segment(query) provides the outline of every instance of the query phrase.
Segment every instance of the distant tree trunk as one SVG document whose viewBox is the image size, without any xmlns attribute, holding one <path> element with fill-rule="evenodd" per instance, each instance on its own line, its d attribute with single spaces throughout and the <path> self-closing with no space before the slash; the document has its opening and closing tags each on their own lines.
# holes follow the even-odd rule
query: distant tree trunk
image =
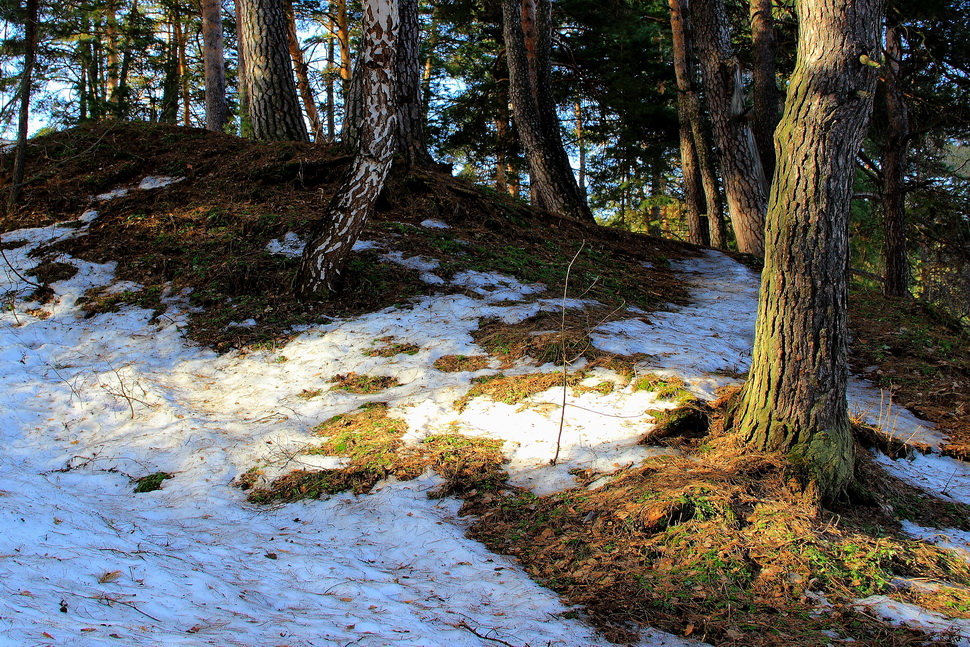
<svg viewBox="0 0 970 647">
<path fill-rule="evenodd" d="M 179 69 L 178 42 L 176 38 L 176 23 L 178 19 L 177 9 L 169 8 L 169 24 L 167 48 L 165 53 L 164 76 L 162 92 L 160 122 L 173 124 L 177 122 L 179 102 Z"/>
<path fill-rule="evenodd" d="M 364 106 L 365 97 L 364 88 L 364 81 L 365 71 L 362 67 L 362 59 L 358 58 L 354 71 L 351 77 L 347 91 L 344 97 L 344 113 L 341 128 L 341 144 L 349 152 L 353 153 L 359 148 L 362 128 L 365 117 Z"/>
<path fill-rule="evenodd" d="M 181 99 L 183 125 L 187 126 L 191 126 L 191 119 L 189 85 L 187 64 L 186 49 L 187 34 L 185 34 L 182 15 L 178 9 L 176 9 L 173 22 L 174 32 L 174 36 L 177 47 L 177 70 L 179 82 L 179 95 Z"/>
<path fill-rule="evenodd" d="M 735 426 L 756 449 L 786 452 L 793 464 L 817 482 L 821 496 L 830 500 L 840 493 L 853 474 L 853 448 L 846 403 L 847 360 L 846 327 L 848 223 L 855 159 L 868 122 L 876 79 L 875 70 L 859 60 L 862 55 L 877 57 L 882 0 L 795 0 L 799 23 L 796 69 L 791 77 L 784 115 L 775 138 L 778 157 L 767 220 L 765 261 L 751 370 L 736 411 Z"/>
<path fill-rule="evenodd" d="M 495 187 L 498 192 L 518 197 L 519 193 L 520 179 L 513 162 L 517 154 L 516 139 L 513 131 L 509 109 L 507 67 L 504 60 L 504 56 L 500 55 L 491 71 L 496 88 L 497 100 L 497 105 L 494 117 L 494 124 L 496 132 L 496 139 L 495 146 L 496 156 Z"/>
<path fill-rule="evenodd" d="M 27 0 L 25 7 L 25 45 L 23 66 L 19 91 L 20 101 L 18 120 L 18 129 L 10 192 L 8 196 L 7 213 L 12 214 L 19 198 L 25 171 L 26 145 L 28 130 L 30 101 L 33 73 L 35 63 L 38 38 L 38 22 L 39 0 Z"/>
<path fill-rule="evenodd" d="M 308 141 L 307 129 L 300 110 L 288 46 L 288 23 L 283 5 L 279 0 L 239 0 L 242 14 L 242 30 L 246 64 L 247 86 L 249 93 L 249 114 L 253 130 L 253 135 L 256 139 L 285 141 Z"/>
<path fill-rule="evenodd" d="M 245 0 L 234 0 L 234 7 L 236 22 L 237 66 L 237 90 L 239 110 L 239 123 L 240 137 L 251 138 L 253 134 L 250 118 L 250 95 L 248 81 L 248 67 L 246 59 L 245 30 L 243 20 L 243 15 L 241 5 Z"/>
<path fill-rule="evenodd" d="M 586 182 L 587 168 L 585 132 L 583 116 L 582 102 L 577 100 L 574 104 L 575 130 L 578 162 L 577 177 L 577 182 L 581 193 L 585 200 L 587 197 Z"/>
<path fill-rule="evenodd" d="M 320 139 L 322 129 L 311 85 L 309 79 L 309 71 L 300 44 L 297 29 L 295 12 L 292 0 L 288 0 L 286 5 L 287 21 L 287 39 L 291 59 L 296 76 L 297 87 L 299 91 L 314 140 Z"/>
<path fill-rule="evenodd" d="M 206 128 L 211 131 L 222 132 L 229 120 L 229 110 L 226 98 L 226 88 L 224 54 L 224 40 L 222 24 L 220 0 L 202 0 L 201 8 L 205 86 L 206 118 Z"/>
<path fill-rule="evenodd" d="M 763 225 L 768 196 L 768 186 L 753 133 L 745 117 L 740 66 L 731 46 L 729 24 L 723 0 L 695 0 L 691 8 L 691 18 L 704 81 L 715 144 L 718 150 L 727 203 L 735 235 L 740 251 L 758 256 L 763 256 Z"/>
<path fill-rule="evenodd" d="M 336 136 L 335 129 L 335 102 L 334 81 L 333 76 L 335 64 L 335 40 L 333 36 L 327 38 L 327 60 L 325 93 L 326 97 L 326 112 L 327 138 L 328 142 L 333 142 Z"/>
<path fill-rule="evenodd" d="M 684 19 L 681 8 L 681 0 L 669 0 L 674 68 L 678 94 L 677 103 L 680 153 L 689 241 L 695 244 L 704 245 L 709 244 L 710 236 L 702 216 L 705 212 L 703 189 L 697 157 L 697 148 L 694 139 L 690 101 L 694 91 L 690 69 Z"/>
<path fill-rule="evenodd" d="M 776 41 L 772 11 L 773 7 L 773 0 L 750 0 L 750 21 L 752 37 L 752 85 L 753 115 L 752 124 L 755 138 L 766 178 L 772 178 L 775 161 L 773 135 L 779 119 L 779 93 L 776 80 Z"/>
<path fill-rule="evenodd" d="M 347 0 L 336 0 L 336 18 L 337 26 L 336 35 L 339 47 L 340 69 L 340 77 L 342 81 L 341 94 L 346 103 L 350 93 L 350 84 L 352 76 L 352 67 L 350 47 L 350 35 L 347 5 Z"/>
<path fill-rule="evenodd" d="M 117 114 L 117 107 L 120 65 L 119 46 L 119 38 L 117 18 L 117 0 L 109 0 L 105 5 L 105 18 L 106 54 L 107 68 L 105 77 L 106 83 L 106 97 L 109 105 L 109 109 L 112 114 Z"/>
<path fill-rule="evenodd" d="M 360 146 L 348 174 L 330 202 L 321 231 L 314 235 L 305 249 L 295 284 L 297 296 L 302 299 L 324 298 L 335 290 L 350 253 L 374 207 L 392 164 L 396 142 L 395 71 L 394 58 L 400 16 L 397 0 L 364 0 L 364 30 L 361 54 L 366 108 L 360 134 Z"/>
<path fill-rule="evenodd" d="M 432 165 L 432 159 L 427 147 L 424 131 L 424 112 L 421 97 L 421 76 L 419 14 L 419 0 L 399 0 L 400 14 L 400 26 L 396 62 L 396 87 L 398 116 L 397 149 L 406 167 L 425 167 Z"/>
<path fill-rule="evenodd" d="M 578 185 L 562 142 L 558 117 L 550 95 L 551 49 L 552 25 L 550 0 L 502 0 L 504 40 L 509 71 L 511 105 L 517 131 L 528 159 L 532 183 L 541 199 L 542 207 L 554 213 L 594 222 L 593 216 Z"/>
<path fill-rule="evenodd" d="M 909 273 L 905 224 L 905 201 L 906 193 L 904 185 L 907 151 L 910 133 L 907 105 L 902 90 L 900 75 L 900 62 L 902 50 L 898 27 L 891 25 L 886 28 L 886 58 L 884 78 L 887 124 L 888 130 L 882 161 L 882 193 L 881 197 L 884 220 L 884 247 L 885 279 L 882 290 L 886 296 L 899 297 L 908 295 Z"/>
</svg>

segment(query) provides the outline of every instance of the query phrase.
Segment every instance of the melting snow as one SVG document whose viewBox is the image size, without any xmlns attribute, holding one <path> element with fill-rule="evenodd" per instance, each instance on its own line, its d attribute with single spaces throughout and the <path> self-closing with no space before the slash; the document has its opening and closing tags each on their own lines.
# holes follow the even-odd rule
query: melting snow
<svg viewBox="0 0 970 647">
<path fill-rule="evenodd" d="M 408 421 L 412 440 L 457 424 L 463 431 L 508 439 L 513 477 L 544 491 L 573 483 L 568 468 L 592 465 L 610 471 L 658 450 L 638 447 L 645 408 L 657 406 L 649 394 L 569 397 L 561 465 L 547 466 L 559 421 L 561 390 L 536 395 L 521 408 L 475 400 L 461 415 L 450 404 L 469 388 L 472 373 L 444 373 L 427 368 L 442 354 L 480 354 L 470 335 L 481 316 L 516 321 L 557 306 L 555 301 L 521 302 L 544 288 L 494 274 L 470 273 L 463 284 L 476 294 L 426 296 L 408 305 L 312 328 L 275 350 L 220 356 L 186 342 L 183 334 L 188 308 L 183 298 L 169 295 L 167 315 L 151 325 L 151 312 L 134 307 L 85 319 L 74 305 L 89 287 L 134 288 L 114 281 L 113 266 L 60 257 L 80 268 L 76 277 L 55 284 L 58 300 L 45 306 L 20 300 L 29 290 L 10 270 L 0 275 L 1 288 L 15 304 L 0 314 L 0 483 L 0 582 L 0 635 L 15 645 L 51 640 L 60 645 L 253 645 L 257 644 L 490 645 L 470 632 L 516 644 L 593 645 L 604 641 L 585 624 L 562 616 L 567 611 L 555 594 L 536 585 L 518 566 L 466 538 L 457 500 L 428 500 L 437 478 L 430 476 L 406 483 L 389 482 L 369 496 L 344 496 L 274 508 L 249 506 L 230 482 L 251 466 L 322 469 L 340 464 L 340 459 L 301 454 L 315 440 L 307 431 L 320 420 L 376 399 L 387 401 L 393 414 Z M 325 390 L 333 374 L 351 372 L 396 375 L 402 385 L 371 397 Z M 29 244 L 6 252 L 14 266 L 25 269 L 36 263 L 26 255 L 37 245 L 85 233 L 85 229 L 54 226 L 4 234 L 2 241 L 24 240 Z M 422 347 L 415 356 L 369 357 L 363 353 L 384 336 L 395 336 Z M 159 471 L 173 474 L 157 492 L 134 494 L 131 479 Z M 648 630 L 645 645 L 687 645 L 686 640 Z M 325 391 L 308 401 L 298 394 L 309 387 Z M 40 306 L 50 315 L 42 320 L 25 313 Z"/>
<path fill-rule="evenodd" d="M 875 595 L 857 601 L 856 605 L 864 608 L 896 626 L 905 626 L 922 631 L 926 633 L 951 640 L 953 645 L 960 647 L 970 647 L 970 620 L 952 618 L 923 608 L 916 605 L 897 601 L 881 595 Z"/>
<path fill-rule="evenodd" d="M 183 181 L 186 178 L 182 177 L 175 178 L 164 176 L 147 176 L 141 180 L 137 187 L 139 190 L 150 190 L 160 188 Z"/>
<path fill-rule="evenodd" d="M 939 529 L 924 527 L 909 521 L 902 521 L 902 527 L 903 531 L 915 538 L 932 543 L 938 546 L 956 551 L 964 559 L 970 562 L 970 532 L 952 528 Z"/>
<path fill-rule="evenodd" d="M 435 219 L 426 219 L 420 223 L 421 226 L 426 228 L 447 229 L 451 227 L 443 222 L 439 220 Z"/>
</svg>

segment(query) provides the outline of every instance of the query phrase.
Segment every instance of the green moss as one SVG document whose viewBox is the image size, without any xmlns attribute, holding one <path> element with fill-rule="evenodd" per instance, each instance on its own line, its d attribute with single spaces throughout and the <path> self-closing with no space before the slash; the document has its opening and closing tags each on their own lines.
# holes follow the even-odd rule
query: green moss
<svg viewBox="0 0 970 647">
<path fill-rule="evenodd" d="M 170 474 L 165 472 L 156 472 L 137 479 L 136 478 L 134 492 L 137 493 L 143 493 L 155 491 L 161 489 L 163 481 L 174 477 Z"/>
</svg>

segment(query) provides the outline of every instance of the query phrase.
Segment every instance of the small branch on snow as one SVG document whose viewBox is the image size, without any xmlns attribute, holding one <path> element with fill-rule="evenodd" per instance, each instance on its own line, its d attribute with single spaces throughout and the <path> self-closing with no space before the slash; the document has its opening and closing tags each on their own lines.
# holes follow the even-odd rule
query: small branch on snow
<svg viewBox="0 0 970 647">
<path fill-rule="evenodd" d="M 489 641 L 504 645 L 507 647 L 515 647 L 513 644 L 500 639 L 494 638 L 481 634 L 463 620 L 456 625 L 456 626 L 468 631 L 480 639 Z"/>
</svg>

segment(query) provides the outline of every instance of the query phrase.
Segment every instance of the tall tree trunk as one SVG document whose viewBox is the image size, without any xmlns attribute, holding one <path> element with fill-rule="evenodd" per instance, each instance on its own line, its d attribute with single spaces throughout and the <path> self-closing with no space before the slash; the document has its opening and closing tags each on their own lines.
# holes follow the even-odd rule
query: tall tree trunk
<svg viewBox="0 0 970 647">
<path fill-rule="evenodd" d="M 399 0 L 400 20 L 396 62 L 396 88 L 398 116 L 397 148 L 407 168 L 432 165 L 432 159 L 427 147 L 424 131 L 424 112 L 421 97 L 421 73 L 419 19 L 419 0 Z"/>
<path fill-rule="evenodd" d="M 518 134 L 529 162 L 531 181 L 541 199 L 542 206 L 554 213 L 594 222 L 590 209 L 578 185 L 562 142 L 559 122 L 550 89 L 552 21 L 550 0 L 502 0 L 504 40 L 509 71 L 511 107 Z"/>
<path fill-rule="evenodd" d="M 18 120 L 18 129 L 10 191 L 8 196 L 7 213 L 12 214 L 19 198 L 22 185 L 24 178 L 29 115 L 33 70 L 36 59 L 38 23 L 39 0 L 27 0 L 25 7 L 25 46 L 23 67 L 19 91 L 20 101 Z"/>
<path fill-rule="evenodd" d="M 587 199 L 586 181 L 587 168 L 585 130 L 583 116 L 582 102 L 577 100 L 574 105 L 575 129 L 577 152 L 578 161 L 577 178 L 577 182 L 582 195 Z"/>
<path fill-rule="evenodd" d="M 347 4 L 347 0 L 336 0 L 337 5 L 336 10 L 336 35 L 339 47 L 340 67 L 340 77 L 342 81 L 341 93 L 345 103 L 350 95 L 350 86 L 352 75 L 352 66 L 350 46 L 350 35 Z"/>
<path fill-rule="evenodd" d="M 750 0 L 750 20 L 752 40 L 752 88 L 753 110 L 752 127 L 766 178 L 772 178 L 775 162 L 773 135 L 779 119 L 779 95 L 776 79 L 776 41 L 772 9 L 774 0 Z"/>
<path fill-rule="evenodd" d="M 796 0 L 799 27 L 796 68 L 791 78 L 784 115 L 775 137 L 778 159 L 767 218 L 766 249 L 752 366 L 737 409 L 736 425 L 742 435 L 758 450 L 782 451 L 817 484 L 824 499 L 835 498 L 852 476 L 853 448 L 846 403 L 846 326 L 848 223 L 855 158 L 868 123 L 876 79 L 875 69 L 860 62 L 860 55 L 878 56 L 882 0 Z"/>
<path fill-rule="evenodd" d="M 185 33 L 182 16 L 180 11 L 177 8 L 173 18 L 174 33 L 177 49 L 177 70 L 179 82 L 179 94 L 181 98 L 182 108 L 182 115 L 183 125 L 187 126 L 191 125 L 190 101 L 186 49 L 187 34 Z"/>
<path fill-rule="evenodd" d="M 202 0 L 201 7 L 206 116 L 206 128 L 211 131 L 222 132 L 229 120 L 229 110 L 226 98 L 226 87 L 224 53 L 224 37 L 223 33 L 220 0 Z"/>
<path fill-rule="evenodd" d="M 179 102 L 179 70 L 178 43 L 176 37 L 176 29 L 175 25 L 178 19 L 176 9 L 170 7 L 164 70 L 165 75 L 163 81 L 160 122 L 173 124 L 177 122 Z"/>
<path fill-rule="evenodd" d="M 396 142 L 395 71 L 394 56 L 400 16 L 397 0 L 364 0 L 364 29 L 361 55 L 367 108 L 361 129 L 360 146 L 348 174 L 329 204 L 322 230 L 312 237 L 304 252 L 295 286 L 298 297 L 302 299 L 322 298 L 335 290 L 350 253 L 374 207 L 392 164 Z"/>
<path fill-rule="evenodd" d="M 288 46 L 292 63 L 296 76 L 297 87 L 303 103 L 306 116 L 310 124 L 310 128 L 314 140 L 318 140 L 321 135 L 322 129 L 312 89 L 310 84 L 308 66 L 301 48 L 297 31 L 296 18 L 292 0 L 288 0 L 286 7 L 288 35 Z"/>
<path fill-rule="evenodd" d="M 364 101 L 365 103 L 364 76 L 366 72 L 362 66 L 362 58 L 358 57 L 355 68 L 350 80 L 347 92 L 344 97 L 344 112 L 341 127 L 341 143 L 346 150 L 352 153 L 359 149 L 364 120 L 366 119 Z"/>
<path fill-rule="evenodd" d="M 264 140 L 293 141 L 308 141 L 307 129 L 300 109 L 288 46 L 288 23 L 283 5 L 279 0 L 239 0 L 242 13 L 242 27 L 249 98 L 249 113 L 254 138 Z"/>
<path fill-rule="evenodd" d="M 248 64 L 246 58 L 246 45 L 245 40 L 247 31 L 244 26 L 244 18 L 241 5 L 245 0 L 234 0 L 234 7 L 236 23 L 237 61 L 237 90 L 239 110 L 239 121 L 240 137 L 249 138 L 253 137 L 252 124 L 250 118 L 250 100 Z"/>
<path fill-rule="evenodd" d="M 709 244 L 710 236 L 702 216 L 705 212 L 703 189 L 692 125 L 692 115 L 690 103 L 694 91 L 689 62 L 686 31 L 681 5 L 682 0 L 669 0 L 674 68 L 678 94 L 677 105 L 679 128 L 679 142 L 689 242 L 702 245 Z"/>
<path fill-rule="evenodd" d="M 881 198 L 884 221 L 884 249 L 885 275 L 883 291 L 886 296 L 901 297 L 908 294 L 909 272 L 905 223 L 905 201 L 906 193 L 904 185 L 907 151 L 910 134 L 908 112 L 901 86 L 900 65 L 902 50 L 898 27 L 891 25 L 886 28 L 886 62 L 884 68 L 885 97 L 888 132 L 882 159 L 882 191 Z"/>
<path fill-rule="evenodd" d="M 723 0 L 695 0 L 691 8 L 691 16 L 705 87 L 715 144 L 718 150 L 727 203 L 735 235 L 740 251 L 762 257 L 764 248 L 763 227 L 768 195 L 768 186 L 755 140 L 745 115 L 740 66 L 731 46 L 729 24 Z"/>
<path fill-rule="evenodd" d="M 117 109 L 120 63 L 118 23 L 117 18 L 118 4 L 117 0 L 109 0 L 105 6 L 105 27 L 106 43 L 105 41 L 107 66 L 106 75 L 106 96 L 109 106 L 109 111 L 113 114 L 117 115 Z"/>
<path fill-rule="evenodd" d="M 336 136 L 335 129 L 335 103 L 334 80 L 333 76 L 335 67 L 335 40 L 333 36 L 327 38 L 327 60 L 325 93 L 326 99 L 326 108 L 327 142 L 333 142 Z"/>
</svg>

